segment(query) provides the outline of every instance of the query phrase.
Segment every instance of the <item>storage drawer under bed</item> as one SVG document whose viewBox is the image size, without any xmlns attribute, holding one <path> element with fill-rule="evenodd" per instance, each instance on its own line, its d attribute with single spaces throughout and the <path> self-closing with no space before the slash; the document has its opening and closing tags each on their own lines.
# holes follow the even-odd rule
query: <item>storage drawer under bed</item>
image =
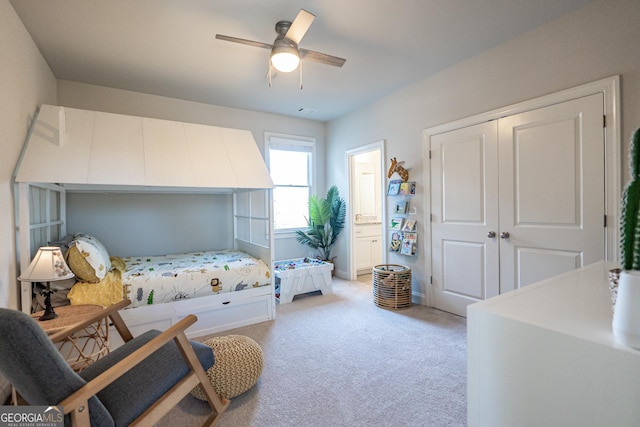
<svg viewBox="0 0 640 427">
<path fill-rule="evenodd" d="M 236 292 L 232 292 L 189 300 L 177 301 L 176 302 L 138 307 L 120 311 L 122 317 L 134 336 L 141 334 L 150 329 L 165 330 L 188 315 L 193 313 L 199 320 L 187 330 L 187 336 L 191 338 L 198 337 L 269 320 L 275 318 L 274 307 L 274 297 L 271 286 Z M 122 341 L 113 327 L 111 327 L 111 349 L 116 348 L 121 345 Z"/>
</svg>

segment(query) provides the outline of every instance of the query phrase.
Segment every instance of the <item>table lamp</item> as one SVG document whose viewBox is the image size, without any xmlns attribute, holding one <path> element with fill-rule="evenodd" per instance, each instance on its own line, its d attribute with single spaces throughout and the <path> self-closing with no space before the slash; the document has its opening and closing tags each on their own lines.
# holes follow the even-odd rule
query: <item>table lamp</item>
<svg viewBox="0 0 640 427">
<path fill-rule="evenodd" d="M 46 283 L 46 290 L 41 293 L 45 296 L 45 313 L 38 319 L 42 321 L 54 319 L 58 317 L 53 308 L 51 302 L 51 295 L 53 292 L 50 287 L 50 282 L 68 279 L 73 277 L 74 275 L 66 263 L 60 247 L 48 246 L 46 247 L 40 247 L 28 267 L 17 279 L 22 281 Z"/>
</svg>

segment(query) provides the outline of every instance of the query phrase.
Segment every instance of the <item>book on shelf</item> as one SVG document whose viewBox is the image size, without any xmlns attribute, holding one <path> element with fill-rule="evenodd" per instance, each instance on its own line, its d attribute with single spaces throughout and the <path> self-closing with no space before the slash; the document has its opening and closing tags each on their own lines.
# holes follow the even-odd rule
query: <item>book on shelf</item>
<svg viewBox="0 0 640 427">
<path fill-rule="evenodd" d="M 401 230 L 403 226 L 404 218 L 402 217 L 392 217 L 389 223 L 389 229 L 394 230 Z"/>
<path fill-rule="evenodd" d="M 393 180 L 389 181 L 388 186 L 387 195 L 398 195 L 402 181 L 400 180 Z"/>
<path fill-rule="evenodd" d="M 402 244 L 400 252 L 403 255 L 411 256 L 415 256 L 416 254 L 416 244 L 410 241 L 403 241 Z"/>
<path fill-rule="evenodd" d="M 404 223 L 401 228 L 402 231 L 412 232 L 416 231 L 416 227 L 417 221 L 412 219 L 407 219 Z"/>
<path fill-rule="evenodd" d="M 402 235 L 403 240 L 406 240 L 414 242 L 414 243 L 417 242 L 417 237 L 418 233 L 414 232 L 403 232 Z"/>
<path fill-rule="evenodd" d="M 390 245 L 389 250 L 393 252 L 399 252 L 402 245 L 403 233 L 399 232 L 393 232 L 391 236 Z"/>
<path fill-rule="evenodd" d="M 403 235 L 400 252 L 402 255 L 415 256 L 417 251 L 417 233 L 409 232 L 404 232 Z"/>
<path fill-rule="evenodd" d="M 415 182 L 413 181 L 411 182 L 401 182 L 400 187 L 398 193 L 400 195 L 415 195 Z"/>
<path fill-rule="evenodd" d="M 395 203 L 394 209 L 394 213 L 398 214 L 402 214 L 407 213 L 408 209 L 408 201 L 402 200 L 397 200 Z"/>
</svg>

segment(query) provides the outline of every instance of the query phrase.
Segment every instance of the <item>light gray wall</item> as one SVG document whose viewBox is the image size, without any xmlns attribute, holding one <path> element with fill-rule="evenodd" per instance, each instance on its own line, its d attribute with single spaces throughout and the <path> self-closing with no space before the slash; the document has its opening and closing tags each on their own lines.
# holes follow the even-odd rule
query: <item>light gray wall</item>
<svg viewBox="0 0 640 427">
<path fill-rule="evenodd" d="M 16 244 L 12 176 L 25 140 L 29 126 L 39 104 L 44 103 L 54 104 L 56 100 L 56 80 L 13 8 L 7 0 L 0 0 L 0 129 L 2 152 L 0 156 L 0 243 L 0 307 L 18 308 L 18 297 L 19 293 Z"/>
<path fill-rule="evenodd" d="M 76 108 L 225 127 L 251 130 L 260 150 L 264 155 L 264 132 L 271 132 L 316 138 L 317 146 L 316 167 L 319 193 L 325 192 L 325 124 L 319 122 L 251 111 L 223 107 L 91 85 L 63 80 L 58 80 L 58 105 Z M 211 229 L 195 235 L 191 234 L 188 241 L 173 238 L 159 224 L 168 224 L 188 218 L 196 230 L 210 221 L 211 213 L 206 210 L 184 205 L 179 195 L 147 195 L 138 207 L 153 212 L 154 222 L 145 224 L 150 231 L 155 229 L 155 239 L 161 240 L 154 242 L 143 239 L 131 239 L 132 234 L 141 235 L 137 232 L 110 233 L 105 229 L 97 229 L 87 217 L 94 214 L 90 209 L 91 204 L 76 203 L 78 195 L 70 197 L 69 222 L 69 232 L 79 231 L 83 228 L 92 228 L 84 231 L 104 235 L 110 244 L 103 242 L 108 249 L 117 248 L 126 252 L 126 245 L 133 245 L 131 254 L 144 255 L 145 245 L 149 255 L 159 250 L 165 253 L 182 250 L 186 247 L 193 247 L 202 250 L 217 236 L 227 242 L 232 228 L 230 213 L 228 219 L 220 220 L 228 230 L 225 235 Z M 277 238 L 275 242 L 275 259 L 282 259 L 306 256 L 308 250 L 292 238 Z M 135 224 L 139 221 L 136 210 L 120 209 L 118 223 L 122 226 Z M 121 197 L 111 194 L 109 198 L 110 203 L 125 206 L 132 200 L 126 194 Z M 155 204 L 161 205 L 182 206 L 182 210 L 166 209 L 153 209 Z M 209 203 L 204 195 L 190 199 L 199 203 Z M 188 227 L 185 223 L 176 233 L 184 235 Z M 155 243 L 161 243 L 165 247 L 158 249 Z M 224 208 L 231 213 L 231 205 Z M 219 243 L 213 244 L 218 249 Z M 157 228 L 151 226 L 158 223 Z"/>
<path fill-rule="evenodd" d="M 205 195 L 201 194 L 155 194 L 67 193 L 67 230 L 69 234 L 84 233 L 93 235 L 104 244 L 110 255 L 122 256 L 156 255 L 233 248 L 232 194 Z"/>
<path fill-rule="evenodd" d="M 345 151 L 377 140 L 386 139 L 387 156 L 406 161 L 406 167 L 410 168 L 410 179 L 417 182 L 417 195 L 412 199 L 422 214 L 418 221 L 419 247 L 430 238 L 424 234 L 424 222 L 429 214 L 422 209 L 428 189 L 424 188 L 423 174 L 428 172 L 428 164 L 423 165 L 422 131 L 429 127 L 499 108 L 615 75 L 621 74 L 623 159 L 627 158 L 627 141 L 634 129 L 640 126 L 640 52 L 637 47 L 640 36 L 640 2 L 636 0 L 596 0 L 587 6 L 513 40 L 414 84 L 367 107 L 329 123 L 327 131 L 328 148 L 326 161 L 328 166 L 327 184 L 337 183 L 344 195 L 347 189 Z M 415 259 L 389 253 L 389 262 L 407 265 L 412 268 L 415 290 L 425 294 L 430 273 L 429 263 L 422 252 Z M 346 256 L 346 239 L 341 239 L 337 253 L 341 258 Z M 624 160 L 623 177 L 627 178 L 626 160 Z M 390 214 L 391 205 L 386 210 Z"/>
</svg>

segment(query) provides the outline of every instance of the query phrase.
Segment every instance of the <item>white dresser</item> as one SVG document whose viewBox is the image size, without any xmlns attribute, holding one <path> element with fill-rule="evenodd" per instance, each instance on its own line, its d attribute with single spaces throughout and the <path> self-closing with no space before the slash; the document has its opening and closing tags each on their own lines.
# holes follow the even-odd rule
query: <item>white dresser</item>
<svg viewBox="0 0 640 427">
<path fill-rule="evenodd" d="M 616 265 L 608 262 L 599 262 L 583 268 L 468 306 L 468 425 L 497 427 L 544 426 L 640 426 L 640 352 L 614 343 L 611 326 L 612 316 L 610 292 L 608 286 L 608 271 Z"/>
</svg>

